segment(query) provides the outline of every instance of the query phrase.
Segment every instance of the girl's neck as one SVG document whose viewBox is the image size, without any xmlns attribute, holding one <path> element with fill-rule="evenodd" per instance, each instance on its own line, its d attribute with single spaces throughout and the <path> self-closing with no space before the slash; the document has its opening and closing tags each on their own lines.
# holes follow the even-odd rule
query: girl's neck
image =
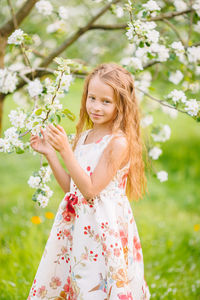
<svg viewBox="0 0 200 300">
<path fill-rule="evenodd" d="M 102 135 L 111 134 L 112 132 L 112 128 L 108 127 L 93 126 L 92 130 L 90 131 L 92 131 L 94 135 Z"/>
</svg>

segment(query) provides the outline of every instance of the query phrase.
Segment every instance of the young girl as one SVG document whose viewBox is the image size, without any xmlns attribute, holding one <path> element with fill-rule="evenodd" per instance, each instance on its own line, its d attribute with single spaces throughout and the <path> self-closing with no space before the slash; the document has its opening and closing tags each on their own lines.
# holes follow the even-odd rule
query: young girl
<svg viewBox="0 0 200 300">
<path fill-rule="evenodd" d="M 131 74 L 119 65 L 112 63 L 100 65 L 89 74 L 85 81 L 80 113 L 80 119 L 76 127 L 76 134 L 72 149 L 69 143 L 67 135 L 61 126 L 49 125 L 45 131 L 41 131 L 43 138 L 36 136 L 31 136 L 31 145 L 33 149 L 45 155 L 52 169 L 54 176 L 65 193 L 64 197 L 60 204 L 39 266 L 28 299 L 105 300 L 146 300 L 150 298 L 149 290 L 144 277 L 143 255 L 137 228 L 128 198 L 136 200 L 145 194 L 146 178 L 144 172 L 144 163 L 142 157 L 142 144 L 140 138 L 140 126 L 139 109 L 135 96 L 133 79 Z M 64 170 L 57 157 L 56 150 L 60 153 L 69 173 Z"/>
</svg>

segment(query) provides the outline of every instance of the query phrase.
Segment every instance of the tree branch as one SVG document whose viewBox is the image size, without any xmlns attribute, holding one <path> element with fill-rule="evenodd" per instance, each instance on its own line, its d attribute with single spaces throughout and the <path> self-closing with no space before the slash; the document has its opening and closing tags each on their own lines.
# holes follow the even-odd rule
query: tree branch
<svg viewBox="0 0 200 300">
<path fill-rule="evenodd" d="M 77 30 L 72 36 L 67 39 L 57 48 L 40 64 L 40 67 L 45 67 L 49 65 L 52 61 L 53 59 L 59 55 L 73 43 L 81 36 L 86 32 L 88 31 L 95 21 L 101 17 L 111 6 L 111 5 L 116 3 L 120 1 L 121 0 L 114 0 L 101 9 L 99 13 L 98 13 L 93 17 L 91 19 L 85 26 Z"/>
<path fill-rule="evenodd" d="M 155 17 L 151 17 L 148 21 L 160 21 L 164 19 L 170 19 L 175 17 L 178 16 L 185 14 L 187 14 L 195 10 L 193 8 L 189 8 L 183 11 L 175 11 L 162 14 L 159 15 Z"/>
<path fill-rule="evenodd" d="M 165 19 L 170 19 L 180 15 L 189 13 L 193 11 L 195 11 L 191 8 L 186 10 L 178 12 L 177 11 L 168 13 L 161 14 L 155 17 L 151 17 L 149 20 L 145 19 L 142 21 L 163 21 Z M 108 24 L 108 25 L 101 24 L 98 24 L 90 26 L 89 30 L 97 29 L 108 30 L 116 30 L 125 29 L 127 26 L 127 24 L 116 24 L 112 25 Z"/>
<path fill-rule="evenodd" d="M 108 30 L 114 30 L 125 29 L 127 26 L 127 24 L 119 24 L 109 25 L 111 24 L 105 25 L 101 24 L 98 24 L 90 26 L 89 30 L 97 29 Z"/>
<path fill-rule="evenodd" d="M 161 20 L 168 25 L 174 32 L 175 33 L 182 44 L 184 46 L 186 46 L 186 43 L 182 38 L 176 27 L 170 22 L 166 19 Z"/>
<path fill-rule="evenodd" d="M 178 110 L 180 112 L 184 113 L 188 115 L 187 112 L 177 108 L 173 106 L 169 105 L 168 104 L 163 101 L 165 100 L 160 100 L 156 98 L 153 96 L 152 96 L 148 93 L 137 87 L 135 89 L 141 92 L 145 95 L 152 100 L 153 100 L 159 103 L 164 106 L 166 106 L 173 109 Z"/>
<path fill-rule="evenodd" d="M 24 4 L 15 15 L 17 24 L 19 26 L 28 15 L 34 6 L 35 4 L 38 0 L 27 0 Z M 0 35 L 4 36 L 8 36 L 9 35 L 14 31 L 15 27 L 14 21 L 12 17 L 9 21 L 0 28 Z"/>
</svg>

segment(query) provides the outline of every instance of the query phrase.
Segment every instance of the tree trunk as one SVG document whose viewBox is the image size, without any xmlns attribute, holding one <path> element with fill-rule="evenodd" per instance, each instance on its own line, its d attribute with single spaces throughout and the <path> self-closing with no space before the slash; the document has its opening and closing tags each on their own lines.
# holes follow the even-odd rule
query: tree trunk
<svg viewBox="0 0 200 300">
<path fill-rule="evenodd" d="M 3 111 L 3 107 L 5 96 L 5 94 L 0 94 L 0 136 L 1 138 L 2 130 L 2 123 Z"/>
</svg>

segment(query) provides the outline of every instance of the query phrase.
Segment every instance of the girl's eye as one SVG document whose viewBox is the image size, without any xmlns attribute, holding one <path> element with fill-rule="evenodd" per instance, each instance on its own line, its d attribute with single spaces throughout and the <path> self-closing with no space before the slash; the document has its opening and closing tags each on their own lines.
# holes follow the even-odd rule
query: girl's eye
<svg viewBox="0 0 200 300">
<path fill-rule="evenodd" d="M 106 104 L 111 102 L 108 100 L 104 100 L 104 104 L 105 102 Z"/>
<path fill-rule="evenodd" d="M 90 99 L 94 100 L 95 98 L 93 96 L 89 96 Z"/>
</svg>

